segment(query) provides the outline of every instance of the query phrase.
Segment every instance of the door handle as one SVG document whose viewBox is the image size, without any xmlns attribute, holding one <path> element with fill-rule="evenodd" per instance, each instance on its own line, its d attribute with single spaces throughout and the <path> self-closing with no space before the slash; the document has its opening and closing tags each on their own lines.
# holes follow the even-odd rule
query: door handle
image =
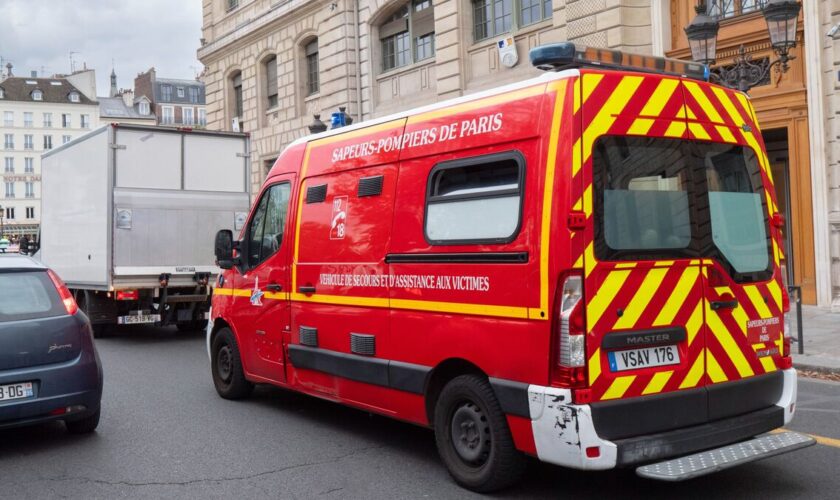
<svg viewBox="0 0 840 500">
<path fill-rule="evenodd" d="M 264 287 L 268 291 L 274 292 L 278 292 L 282 290 L 282 285 L 278 284 L 269 284 Z"/>
<path fill-rule="evenodd" d="M 300 286 L 299 288 L 299 292 L 302 293 L 308 294 L 315 293 L 317 287 L 309 285 L 311 286 Z"/>
<path fill-rule="evenodd" d="M 711 309 L 716 311 L 720 309 L 729 308 L 736 308 L 739 304 L 737 299 L 726 301 L 711 301 L 710 304 Z"/>
</svg>

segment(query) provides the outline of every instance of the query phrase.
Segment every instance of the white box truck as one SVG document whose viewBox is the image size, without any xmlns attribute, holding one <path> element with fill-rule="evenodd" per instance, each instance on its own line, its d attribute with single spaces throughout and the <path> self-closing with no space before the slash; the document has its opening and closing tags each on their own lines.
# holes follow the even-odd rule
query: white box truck
<svg viewBox="0 0 840 500">
<path fill-rule="evenodd" d="M 102 335 L 110 325 L 150 323 L 160 325 L 176 325 L 181 330 L 199 329 L 206 324 L 212 288 L 219 271 L 215 264 L 213 240 L 219 229 L 241 229 L 250 206 L 249 140 L 246 134 L 135 125 L 108 124 L 42 155 L 42 205 L 39 258 L 63 278 L 94 326 L 95 333 Z"/>
</svg>

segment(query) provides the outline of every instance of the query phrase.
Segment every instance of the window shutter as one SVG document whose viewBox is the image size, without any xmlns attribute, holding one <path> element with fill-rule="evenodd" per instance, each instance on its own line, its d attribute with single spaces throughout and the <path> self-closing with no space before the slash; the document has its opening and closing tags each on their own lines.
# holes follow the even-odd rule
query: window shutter
<svg viewBox="0 0 840 500">
<path fill-rule="evenodd" d="M 408 18 L 402 18 L 387 23 L 380 26 L 380 31 L 379 35 L 380 39 L 384 39 L 402 32 L 408 31 Z"/>
<path fill-rule="evenodd" d="M 414 38 L 431 33 L 435 31 L 434 22 L 434 9 L 428 8 L 417 12 L 412 12 L 412 30 Z"/>
</svg>

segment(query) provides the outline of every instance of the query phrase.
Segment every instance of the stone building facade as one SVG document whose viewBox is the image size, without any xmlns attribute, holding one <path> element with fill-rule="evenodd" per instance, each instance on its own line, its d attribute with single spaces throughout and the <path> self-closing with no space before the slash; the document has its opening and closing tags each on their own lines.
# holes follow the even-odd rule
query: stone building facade
<svg viewBox="0 0 840 500">
<path fill-rule="evenodd" d="M 650 2 L 639 0 L 203 0 L 203 40 L 197 56 L 206 67 L 207 127 L 218 130 L 241 130 L 252 134 L 252 184 L 257 187 L 282 149 L 293 140 L 307 134 L 315 113 L 325 121 L 342 106 L 357 122 L 539 75 L 528 63 L 528 49 L 541 44 L 569 40 L 590 45 L 643 53 L 652 52 Z M 516 45 L 515 57 L 500 58 L 499 42 Z"/>
</svg>

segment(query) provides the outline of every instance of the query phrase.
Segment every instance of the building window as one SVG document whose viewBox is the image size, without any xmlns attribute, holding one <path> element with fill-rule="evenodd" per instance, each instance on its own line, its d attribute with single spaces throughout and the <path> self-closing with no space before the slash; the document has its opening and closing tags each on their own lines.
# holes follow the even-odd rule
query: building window
<svg viewBox="0 0 840 500">
<path fill-rule="evenodd" d="M 71 126 L 71 116 L 69 113 L 65 113 L 61 115 L 62 117 L 62 128 L 70 128 Z"/>
<path fill-rule="evenodd" d="M 35 198 L 34 182 L 28 181 L 26 182 L 25 183 L 25 197 L 28 198 Z"/>
<path fill-rule="evenodd" d="M 231 77 L 233 105 L 232 108 L 233 117 L 241 119 L 243 115 L 243 103 L 242 80 L 241 72 L 238 72 Z"/>
<path fill-rule="evenodd" d="M 31 112 L 24 112 L 24 127 L 30 128 L 33 127 L 33 113 Z"/>
<path fill-rule="evenodd" d="M 769 0 L 711 0 L 706 3 L 707 10 L 707 14 L 712 17 L 721 18 L 728 18 L 759 11 L 765 7 Z"/>
<path fill-rule="evenodd" d="M 14 125 L 14 112 L 12 111 L 5 111 L 4 114 L 4 126 L 7 127 L 13 127 Z"/>
<path fill-rule="evenodd" d="M 43 93 L 41 90 L 37 89 L 33 91 L 31 95 L 33 100 L 38 101 L 42 101 L 43 99 Z"/>
<path fill-rule="evenodd" d="M 86 114 L 82 114 L 81 117 L 81 128 L 86 129 L 90 128 L 90 116 Z"/>
<path fill-rule="evenodd" d="M 552 0 L 473 0 L 474 30 L 474 40 L 478 41 L 509 32 L 516 27 L 528 25 L 550 18 L 552 13 Z M 514 10 L 517 14 L 517 19 L 514 19 Z"/>
<path fill-rule="evenodd" d="M 25 163 L 25 168 L 24 172 L 27 173 L 34 173 L 34 159 L 31 157 L 27 157 L 24 159 Z"/>
<path fill-rule="evenodd" d="M 7 173 L 14 173 L 14 158 L 12 157 L 5 157 L 4 166 L 4 172 Z"/>
<path fill-rule="evenodd" d="M 192 107 L 182 107 L 182 123 L 185 125 L 194 125 L 194 113 Z"/>
<path fill-rule="evenodd" d="M 166 102 L 170 102 L 172 99 L 172 87 L 169 85 L 165 84 L 161 86 L 162 101 Z"/>
<path fill-rule="evenodd" d="M 434 10 L 431 0 L 414 0 L 403 5 L 380 25 L 379 32 L 382 54 L 382 69 L 386 71 L 426 59 L 434 56 L 435 51 L 434 32 Z"/>
<path fill-rule="evenodd" d="M 15 182 L 5 182 L 5 197 L 8 198 L 15 198 L 14 186 Z M 8 214 L 7 217 L 8 219 Z"/>
<path fill-rule="evenodd" d="M 65 144 L 71 141 L 72 139 L 73 138 L 69 135 L 63 135 L 62 138 L 62 144 Z"/>
<path fill-rule="evenodd" d="M 237 8 L 239 4 L 239 0 L 225 0 L 226 4 L 226 11 L 230 11 Z"/>
<path fill-rule="evenodd" d="M 33 134 L 25 134 L 24 137 L 24 149 L 29 150 L 30 150 L 34 149 L 33 140 Z"/>
<path fill-rule="evenodd" d="M 199 89 L 196 87 L 189 87 L 189 94 L 190 102 L 193 103 L 198 103 L 199 101 Z"/>
<path fill-rule="evenodd" d="M 43 113 L 43 127 L 46 128 L 51 128 L 52 126 L 52 113 Z"/>
<path fill-rule="evenodd" d="M 50 135 L 44 135 L 43 138 L 43 148 L 44 150 L 48 150 L 52 149 L 52 136 Z"/>
<path fill-rule="evenodd" d="M 139 113 L 145 116 L 149 115 L 150 111 L 150 107 L 148 102 L 142 101 L 138 104 Z"/>
<path fill-rule="evenodd" d="M 0 99 L 6 98 L 5 97 L 5 91 L 1 86 L 0 88 Z"/>
<path fill-rule="evenodd" d="M 7 149 L 14 149 L 14 135 L 12 134 L 4 134 L 4 148 Z"/>
<path fill-rule="evenodd" d="M 6 219 L 14 220 L 15 218 L 15 207 L 8 207 L 5 209 L 6 215 Z M 11 184 L 13 188 L 14 183 L 6 183 L 7 187 L 7 192 L 8 190 L 8 186 Z M 12 194 L 10 197 L 14 198 L 14 191 L 12 188 Z"/>
<path fill-rule="evenodd" d="M 162 106 L 162 111 L 161 124 L 166 125 L 174 123 L 174 108 L 170 106 Z"/>
<path fill-rule="evenodd" d="M 275 108 L 278 104 L 278 92 L 277 69 L 277 60 L 276 56 L 270 56 L 263 64 L 263 70 L 265 78 L 266 100 L 266 109 L 270 109 Z"/>
<path fill-rule="evenodd" d="M 185 94 L 185 92 L 184 87 L 177 87 L 177 97 L 180 98 L 184 98 Z"/>
<path fill-rule="evenodd" d="M 319 91 L 320 86 L 319 81 L 319 61 L 318 40 L 314 39 L 306 44 L 304 49 L 306 65 L 306 84 L 307 96 L 317 94 Z"/>
<path fill-rule="evenodd" d="M 207 122 L 206 117 L 206 109 L 204 108 L 199 108 L 198 111 L 198 125 L 202 126 L 206 126 Z"/>
<path fill-rule="evenodd" d="M 74 103 L 76 103 L 80 102 L 80 97 L 78 93 L 76 92 L 70 92 L 69 95 L 69 100 Z"/>
<path fill-rule="evenodd" d="M 26 207 L 26 218 L 29 219 L 34 219 L 35 217 L 35 207 Z"/>
</svg>

